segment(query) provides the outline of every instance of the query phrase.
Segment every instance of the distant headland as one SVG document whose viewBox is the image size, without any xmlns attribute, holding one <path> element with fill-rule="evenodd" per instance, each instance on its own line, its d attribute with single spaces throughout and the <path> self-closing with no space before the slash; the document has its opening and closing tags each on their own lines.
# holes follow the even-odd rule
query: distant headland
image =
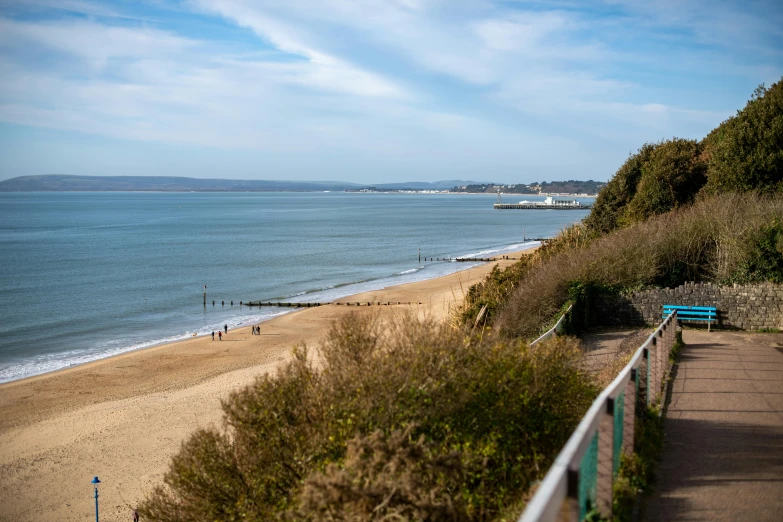
<svg viewBox="0 0 783 522">
<path fill-rule="evenodd" d="M 160 192 L 312 192 L 335 191 L 370 193 L 486 193 L 545 194 L 576 194 L 595 195 L 604 182 L 571 180 L 523 184 L 502 184 L 457 180 L 448 180 L 433 182 L 413 182 L 378 184 L 370 186 L 338 181 L 300 181 L 208 179 L 166 176 L 90 176 L 68 175 L 39 175 L 17 177 L 0 181 L 0 192 L 133 192 L 137 191 Z"/>
</svg>

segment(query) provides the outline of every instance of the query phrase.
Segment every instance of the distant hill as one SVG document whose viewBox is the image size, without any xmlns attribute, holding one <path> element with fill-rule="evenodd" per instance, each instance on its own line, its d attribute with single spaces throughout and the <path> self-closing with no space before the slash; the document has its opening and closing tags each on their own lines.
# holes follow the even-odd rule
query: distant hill
<svg viewBox="0 0 783 522">
<path fill-rule="evenodd" d="M 67 175 L 40 175 L 18 177 L 0 181 L 0 192 L 105 191 L 218 192 L 288 192 L 339 191 L 368 189 L 381 192 L 410 190 L 417 191 L 436 190 L 458 192 L 488 192 L 495 193 L 499 187 L 505 193 L 513 192 L 520 193 L 556 192 L 593 193 L 601 183 L 591 181 L 585 182 L 578 181 L 556 182 L 526 185 L 505 185 L 458 180 L 447 180 L 432 182 L 407 182 L 366 185 L 336 181 L 299 181 L 207 179 L 166 176 L 89 176 Z"/>
<path fill-rule="evenodd" d="M 300 181 L 240 180 L 206 179 L 179 177 L 145 176 L 86 176 L 64 175 L 44 175 L 40 176 L 24 176 L 0 181 L 0 192 L 68 191 L 157 191 L 180 192 L 196 191 L 203 192 L 233 192 L 256 191 L 261 192 L 284 191 L 315 191 L 332 190 L 339 191 L 360 186 L 351 183 L 331 181 Z"/>
</svg>

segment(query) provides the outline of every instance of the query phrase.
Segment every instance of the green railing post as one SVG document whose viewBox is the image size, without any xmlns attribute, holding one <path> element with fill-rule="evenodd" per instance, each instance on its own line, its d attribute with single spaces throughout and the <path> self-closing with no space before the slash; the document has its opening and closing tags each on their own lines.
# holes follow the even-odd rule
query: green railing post
<svg viewBox="0 0 783 522">
<path fill-rule="evenodd" d="M 635 414 L 637 395 L 638 369 L 631 369 L 631 377 L 625 388 L 624 398 L 623 435 L 623 442 L 622 446 L 623 452 L 627 455 L 633 454 L 635 430 Z"/>
<path fill-rule="evenodd" d="M 612 514 L 612 499 L 614 434 L 615 399 L 610 397 L 606 400 L 604 413 L 600 422 L 598 430 L 598 451 L 597 474 L 597 485 L 596 506 L 600 514 L 604 517 L 611 520 Z"/>
</svg>

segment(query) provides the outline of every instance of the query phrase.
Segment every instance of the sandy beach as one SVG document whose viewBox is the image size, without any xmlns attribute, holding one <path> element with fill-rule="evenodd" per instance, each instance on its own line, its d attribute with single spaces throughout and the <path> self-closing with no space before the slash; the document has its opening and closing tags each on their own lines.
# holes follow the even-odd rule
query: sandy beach
<svg viewBox="0 0 783 522">
<path fill-rule="evenodd" d="M 234 390 L 250 384 L 258 376 L 272 371 L 289 357 L 293 346 L 303 343 L 316 348 L 333 321 L 350 312 L 392 314 L 408 309 L 441 321 L 460 302 L 470 286 L 483 278 L 496 263 L 504 267 L 514 261 L 503 260 L 435 279 L 398 286 L 344 298 L 341 302 L 411 302 L 423 304 L 363 307 L 329 306 L 304 309 L 261 323 L 261 336 L 252 335 L 249 327 L 229 331 L 222 341 L 202 337 L 136 351 L 72 368 L 0 385 L 0 521 L 57 521 L 86 520 L 95 515 L 91 477 L 101 477 L 100 506 L 102 520 L 130 520 L 132 510 L 162 478 L 170 459 L 188 434 L 201 427 L 221 424 L 220 400 Z"/>
</svg>

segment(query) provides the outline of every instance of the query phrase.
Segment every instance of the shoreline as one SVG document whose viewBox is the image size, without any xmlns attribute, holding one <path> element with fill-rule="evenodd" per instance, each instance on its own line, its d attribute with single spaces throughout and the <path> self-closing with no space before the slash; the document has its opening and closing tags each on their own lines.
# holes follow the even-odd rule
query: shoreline
<svg viewBox="0 0 783 522">
<path fill-rule="evenodd" d="M 471 269 L 482 264 L 482 261 L 466 262 L 470 265 L 444 274 L 437 274 L 421 279 L 414 278 L 410 281 L 396 282 L 392 278 L 408 275 L 403 273 L 386 276 L 373 280 L 346 283 L 333 287 L 305 292 L 292 296 L 270 300 L 309 303 L 318 302 L 318 295 L 338 294 L 329 299 L 330 303 L 344 300 L 364 293 L 382 291 L 392 287 L 429 281 L 448 276 Z M 209 332 L 198 329 L 194 332 L 198 335 L 181 335 L 173 334 L 160 339 L 153 339 L 118 349 L 117 353 L 102 355 L 88 361 L 71 363 L 66 366 L 41 372 L 28 374 L 21 377 L 0 381 L 0 391 L 5 385 L 80 368 L 86 365 L 124 355 L 167 345 L 199 339 L 209 336 Z M 521 243 L 511 245 L 497 249 L 494 255 L 504 256 L 508 255 L 517 257 L 540 246 L 540 242 L 529 240 Z M 252 324 L 257 325 L 273 320 L 278 317 L 298 311 L 298 309 L 281 308 L 276 312 L 270 312 L 269 316 L 249 322 L 241 322 L 230 327 L 234 329 L 247 328 Z M 509 248 L 521 246 L 530 242 L 530 247 L 520 250 L 505 250 Z M 371 286 L 375 283 L 381 285 L 376 288 L 361 288 L 361 286 Z M 253 308 L 247 307 L 248 310 L 261 312 L 262 308 Z M 241 317 L 242 305 L 236 315 Z M 468 254 L 479 256 L 483 252 Z M 340 292 L 341 289 L 352 293 Z"/>
<path fill-rule="evenodd" d="M 250 327 L 231 329 L 221 342 L 204 336 L 154 346 L 27 378 L 0 384 L 0 520 L 82 520 L 92 512 L 90 479 L 97 474 L 102 479 L 102 512 L 111 519 L 122 520 L 161 481 L 170 461 L 188 435 L 199 428 L 222 425 L 221 399 L 275 370 L 290 359 L 292 347 L 303 343 L 316 349 L 334 321 L 350 313 L 377 313 L 382 317 L 406 311 L 441 321 L 461 302 L 469 287 L 484 278 L 494 265 L 509 266 L 514 260 L 498 260 L 440 277 L 342 297 L 337 302 L 355 301 L 414 302 L 423 304 L 363 307 L 325 306 L 298 309 L 261 323 L 261 335 L 250 335 Z M 533 249 L 503 254 L 519 258 Z"/>
</svg>

